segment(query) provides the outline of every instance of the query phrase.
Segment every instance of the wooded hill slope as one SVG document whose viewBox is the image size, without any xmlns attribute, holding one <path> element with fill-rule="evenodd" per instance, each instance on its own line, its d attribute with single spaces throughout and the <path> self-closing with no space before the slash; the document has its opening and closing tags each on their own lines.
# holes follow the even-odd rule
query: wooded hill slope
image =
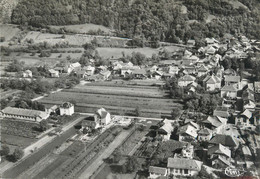
<svg viewBox="0 0 260 179">
<path fill-rule="evenodd" d="M 24 25 L 28 25 L 38 27 L 45 27 L 48 25 L 63 25 L 74 24 L 91 23 L 103 25 L 114 29 L 117 33 L 117 35 L 122 37 L 137 38 L 154 41 L 159 41 L 178 42 L 180 39 L 186 41 L 191 38 L 196 39 L 200 39 L 204 37 L 222 37 L 225 33 L 236 34 L 241 33 L 246 35 L 250 38 L 255 38 L 259 39 L 260 33 L 260 4 L 259 0 L 43 0 L 21 0 L 14 10 L 11 19 L 12 23 Z"/>
</svg>

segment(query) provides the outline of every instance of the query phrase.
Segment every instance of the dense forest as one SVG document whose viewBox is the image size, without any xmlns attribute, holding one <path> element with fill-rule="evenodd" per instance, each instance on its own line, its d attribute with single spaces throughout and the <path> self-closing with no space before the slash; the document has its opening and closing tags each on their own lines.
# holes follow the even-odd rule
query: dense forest
<svg viewBox="0 0 260 179">
<path fill-rule="evenodd" d="M 13 11 L 11 19 L 13 24 L 28 25 L 36 27 L 45 27 L 48 25 L 63 25 L 74 24 L 91 23 L 103 25 L 111 28 L 116 31 L 118 36 L 143 39 L 149 41 L 160 41 L 177 42 L 180 40 L 186 41 L 191 38 L 196 40 L 205 37 L 221 37 L 226 33 L 235 34 L 242 33 L 246 35 L 250 38 L 255 38 L 259 39 L 260 33 L 260 17 L 259 13 L 260 5 L 259 0 L 236 0 L 232 1 L 224 0 L 43 0 L 21 0 Z M 214 20 L 207 21 L 209 15 L 215 17 Z M 241 6 L 235 6 L 231 2 L 235 2 Z"/>
</svg>

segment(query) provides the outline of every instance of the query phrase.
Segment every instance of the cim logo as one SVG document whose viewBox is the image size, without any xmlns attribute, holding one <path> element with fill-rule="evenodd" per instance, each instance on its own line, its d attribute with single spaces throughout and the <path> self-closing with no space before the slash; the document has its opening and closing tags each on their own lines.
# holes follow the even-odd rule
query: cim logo
<svg viewBox="0 0 260 179">
<path fill-rule="evenodd" d="M 225 174 L 230 177 L 237 177 L 242 176 L 245 172 L 245 170 L 243 169 L 239 169 L 228 167 L 225 169 Z"/>
</svg>

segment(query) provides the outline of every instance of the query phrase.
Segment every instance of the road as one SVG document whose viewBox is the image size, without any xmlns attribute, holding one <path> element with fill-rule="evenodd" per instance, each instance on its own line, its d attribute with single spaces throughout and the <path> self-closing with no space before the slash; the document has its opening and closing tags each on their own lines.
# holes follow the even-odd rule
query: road
<svg viewBox="0 0 260 179">
<path fill-rule="evenodd" d="M 110 143 L 108 147 L 98 156 L 86 170 L 80 174 L 79 179 L 86 179 L 91 177 L 95 171 L 97 171 L 99 167 L 103 164 L 103 159 L 104 159 L 110 156 L 118 146 L 120 146 L 124 140 L 125 139 L 126 139 L 131 132 L 133 130 L 124 130 L 118 135 L 112 143 Z"/>
<path fill-rule="evenodd" d="M 77 119 L 63 127 L 62 129 L 64 132 L 59 136 L 46 136 L 31 145 L 24 149 L 24 153 L 25 153 L 24 157 L 19 161 L 16 163 L 11 163 L 11 162 L 4 166 L 0 168 L 0 177 L 2 173 L 4 177 L 9 178 L 15 178 L 25 170 L 35 163 L 50 152 L 51 151 L 57 146 L 61 145 L 64 142 L 70 137 L 76 134 L 76 132 L 73 126 L 81 121 L 86 116 L 82 116 Z M 38 149 L 33 153 L 30 151 L 35 149 L 36 148 Z"/>
</svg>

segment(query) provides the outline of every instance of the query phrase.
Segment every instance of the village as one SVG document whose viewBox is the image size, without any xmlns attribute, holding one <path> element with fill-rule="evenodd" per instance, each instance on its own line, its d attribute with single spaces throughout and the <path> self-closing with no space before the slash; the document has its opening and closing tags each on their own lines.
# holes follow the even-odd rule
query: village
<svg viewBox="0 0 260 179">
<path fill-rule="evenodd" d="M 17 79 L 32 83 L 40 78 L 54 81 L 59 84 L 58 89 L 36 96 L 29 102 L 24 100 L 14 107 L 7 105 L 1 112 L 1 129 L 3 146 L 1 152 L 2 157 L 0 170 L 4 177 L 13 177 L 27 178 L 25 172 L 21 170 L 21 164 L 25 166 L 24 170 L 33 173 L 33 178 L 39 178 L 48 172 L 50 178 L 58 177 L 97 178 L 107 175 L 102 169 L 110 167 L 109 171 L 125 177 L 124 173 L 130 173 L 133 178 L 138 175 L 148 178 L 173 178 L 177 177 L 202 178 L 213 178 L 251 176 L 259 176 L 259 163 L 260 151 L 259 140 L 260 130 L 259 111 L 260 81 L 254 80 L 257 73 L 244 62 L 249 60 L 253 61 L 260 57 L 251 55 L 260 53 L 260 40 L 251 40 L 242 35 L 238 38 L 228 37 L 217 40 L 213 38 L 205 38 L 205 46 L 195 49 L 195 40 L 190 40 L 173 52 L 169 52 L 161 47 L 157 57 L 149 60 L 140 53 L 131 58 L 123 54 L 120 58 L 111 57 L 105 62 L 97 61 L 92 53 L 85 63 L 81 61 L 73 62 L 67 60 L 51 66 L 43 66 L 40 74 L 28 67 L 18 72 L 6 72 L 1 78 L 7 80 Z M 10 128 L 15 129 L 18 124 L 23 128 L 24 136 L 35 139 L 19 149 L 12 149 L 13 155 L 9 154 L 13 139 L 4 139 L 3 135 L 20 135 L 15 130 L 11 133 Z M 49 164 L 43 161 L 43 157 L 48 156 L 47 152 L 51 151 L 58 156 L 67 150 L 77 151 L 81 154 L 70 153 L 73 157 L 64 160 L 56 171 L 52 170 L 50 166 L 58 165 L 56 159 Z M 109 93 L 115 104 L 110 104 L 104 95 Z M 36 172 L 36 167 L 41 165 L 40 161 L 44 163 L 41 171 Z M 117 95 L 121 95 L 123 89 L 125 98 L 117 99 Z M 65 79 L 70 79 L 76 83 L 71 86 Z M 166 104 L 166 99 L 175 99 L 170 101 L 174 106 Z M 13 94 L 10 103 L 20 95 Z M 49 147 L 44 154 L 40 154 L 45 147 Z M 145 102 L 141 102 L 133 96 L 142 98 Z M 7 81 L 1 81 L 1 88 L 5 85 Z M 90 98 L 89 91 L 94 95 L 95 99 Z M 104 153 L 108 153 L 102 158 L 98 157 Z M 30 127 L 24 127 L 22 123 L 26 123 Z M 57 146 L 49 146 L 56 141 Z M 97 162 L 97 169 L 92 165 Z M 118 140 L 113 148 L 112 143 Z M 12 160 L 19 165 L 13 165 Z M 126 151 L 128 147 L 133 150 Z M 115 90 L 121 90 L 120 94 Z M 163 102 L 160 98 L 166 98 Z M 72 148 L 78 145 L 77 149 Z"/>
</svg>

